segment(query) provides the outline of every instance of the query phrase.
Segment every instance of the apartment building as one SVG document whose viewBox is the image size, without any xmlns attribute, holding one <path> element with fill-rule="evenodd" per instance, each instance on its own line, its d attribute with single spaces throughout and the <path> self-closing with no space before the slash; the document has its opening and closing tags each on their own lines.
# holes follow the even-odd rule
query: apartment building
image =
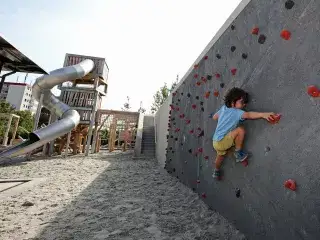
<svg viewBox="0 0 320 240">
<path fill-rule="evenodd" d="M 32 90 L 31 86 L 25 83 L 5 82 L 2 89 L 0 93 L 0 100 L 5 100 L 8 102 L 18 110 L 28 110 L 34 113 L 34 109 L 37 109 L 34 107 L 35 103 L 35 102 L 32 97 Z"/>
</svg>

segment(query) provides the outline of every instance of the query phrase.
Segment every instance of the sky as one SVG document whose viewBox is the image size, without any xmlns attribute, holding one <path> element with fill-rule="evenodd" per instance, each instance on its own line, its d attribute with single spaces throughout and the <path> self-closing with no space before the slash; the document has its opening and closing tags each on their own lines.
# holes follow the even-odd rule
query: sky
<svg viewBox="0 0 320 240">
<path fill-rule="evenodd" d="M 62 67 L 66 53 L 71 53 L 105 58 L 109 68 L 108 91 L 107 95 L 103 100 L 102 108 L 120 110 L 129 95 L 130 99 L 131 110 L 136 111 L 142 102 L 148 113 L 153 100 L 153 94 L 165 83 L 170 84 L 175 81 L 177 74 L 180 80 L 216 33 L 242 0 L 226 0 L 222 1 L 212 0 L 87 0 L 57 0 L 53 1 L 41 0 L 2 0 L 0 12 L 0 35 L 16 47 L 37 64 L 48 72 L 58 68 Z M 32 82 L 37 76 L 29 75 L 26 82 Z M 16 81 L 18 75 L 12 75 L 7 81 Z M 25 74 L 18 77 L 21 83 L 24 79 Z"/>
</svg>

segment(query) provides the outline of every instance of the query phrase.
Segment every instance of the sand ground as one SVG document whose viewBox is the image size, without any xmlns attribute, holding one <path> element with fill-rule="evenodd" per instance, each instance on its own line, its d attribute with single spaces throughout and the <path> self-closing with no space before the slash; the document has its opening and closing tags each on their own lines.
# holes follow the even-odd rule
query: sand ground
<svg viewBox="0 0 320 240">
<path fill-rule="evenodd" d="M 211 210 L 199 199 L 198 195 L 163 170 L 159 168 L 154 159 L 142 160 L 132 160 L 132 154 L 102 152 L 88 157 L 56 158 L 30 161 L 12 165 L 0 165 L 0 178 L 44 178 L 44 181 L 31 188 L 0 200 L 0 239 L 8 240 L 41 239 L 125 239 L 146 239 L 150 240 L 167 239 L 183 240 L 188 239 L 245 239 L 243 235 L 222 216 Z"/>
</svg>

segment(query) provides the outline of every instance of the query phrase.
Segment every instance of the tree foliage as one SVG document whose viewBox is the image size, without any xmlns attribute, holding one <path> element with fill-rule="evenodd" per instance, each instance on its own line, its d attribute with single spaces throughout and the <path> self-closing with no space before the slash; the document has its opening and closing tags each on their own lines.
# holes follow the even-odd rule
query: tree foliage
<svg viewBox="0 0 320 240">
<path fill-rule="evenodd" d="M 33 131 L 34 119 L 30 111 L 21 111 L 15 110 L 15 109 L 11 104 L 7 102 L 2 100 L 1 102 L 0 100 L 0 113 L 11 113 L 20 116 L 19 125 L 20 128 L 18 128 L 17 134 L 24 138 L 25 138 L 29 137 L 28 136 L 27 130 L 29 132 Z M 3 117 L 1 122 L 0 120 L 0 137 L 2 138 L 7 128 L 7 121 Z M 9 138 L 12 135 L 13 127 L 11 127 L 9 134 Z M 13 126 L 14 122 L 14 120 L 11 125 L 12 126 Z"/>
<path fill-rule="evenodd" d="M 158 111 L 158 110 L 165 101 L 170 94 L 174 89 L 176 86 L 178 82 L 178 75 L 177 78 L 175 82 L 174 81 L 170 87 L 167 86 L 167 83 L 163 83 L 165 84 L 154 94 L 153 98 L 153 102 L 151 106 L 151 111 L 153 114 Z"/>
</svg>

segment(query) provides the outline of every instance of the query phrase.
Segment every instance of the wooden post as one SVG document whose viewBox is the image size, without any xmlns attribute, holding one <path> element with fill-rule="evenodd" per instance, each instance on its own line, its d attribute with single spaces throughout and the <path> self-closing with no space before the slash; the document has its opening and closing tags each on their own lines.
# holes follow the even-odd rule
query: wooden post
<svg viewBox="0 0 320 240">
<path fill-rule="evenodd" d="M 12 144 L 15 139 L 19 123 L 20 117 L 21 116 L 15 116 L 15 123 L 13 132 L 12 137 L 10 144 L 11 146 Z"/>
<path fill-rule="evenodd" d="M 70 131 L 67 136 L 66 150 L 65 151 L 64 157 L 67 158 L 68 154 L 69 145 L 70 145 L 71 131 Z"/>
<path fill-rule="evenodd" d="M 3 146 L 7 146 L 8 139 L 8 135 L 10 130 L 13 116 L 14 115 L 10 114 L 8 120 L 7 124 L 7 128 L 5 132 L 3 142 Z"/>
<path fill-rule="evenodd" d="M 96 79 L 95 77 L 94 86 L 95 91 L 94 93 L 94 97 L 92 110 L 90 118 L 90 122 L 87 139 L 86 146 L 85 156 L 87 156 L 89 155 L 89 151 L 91 143 L 92 134 L 93 128 L 93 126 L 95 122 L 95 117 L 97 109 L 97 99 L 99 95 L 98 94 L 97 88 L 99 79 L 98 76 Z"/>
</svg>

